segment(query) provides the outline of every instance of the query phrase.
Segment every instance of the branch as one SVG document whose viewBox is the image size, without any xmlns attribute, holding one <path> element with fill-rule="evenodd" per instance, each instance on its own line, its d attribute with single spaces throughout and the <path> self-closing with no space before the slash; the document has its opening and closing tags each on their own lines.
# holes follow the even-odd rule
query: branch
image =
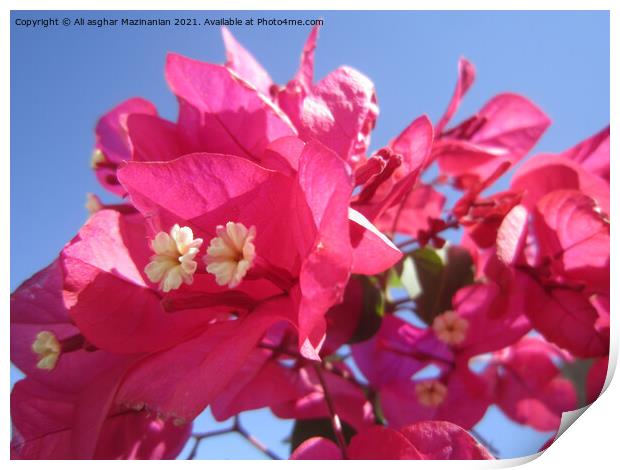
<svg viewBox="0 0 620 470">
<path fill-rule="evenodd" d="M 216 436 L 227 434 L 235 431 L 234 427 L 229 428 L 201 433 L 195 433 L 191 435 L 195 440 L 189 455 L 187 458 L 189 460 L 193 460 L 196 456 L 200 443 L 205 439 Z"/>
<path fill-rule="evenodd" d="M 325 399 L 331 418 L 331 424 L 343 457 L 343 459 L 348 459 L 346 448 L 346 444 L 340 420 L 335 410 L 335 407 L 332 398 L 326 385 L 326 381 L 324 379 L 321 366 L 318 364 L 314 364 L 314 367 L 322 387 Z"/>
<path fill-rule="evenodd" d="M 243 427 L 241 423 L 238 415 L 235 415 L 234 422 L 232 431 L 236 432 L 244 438 L 251 444 L 260 451 L 273 460 L 281 460 L 281 458 L 261 442 L 249 433 L 249 431 Z"/>
</svg>

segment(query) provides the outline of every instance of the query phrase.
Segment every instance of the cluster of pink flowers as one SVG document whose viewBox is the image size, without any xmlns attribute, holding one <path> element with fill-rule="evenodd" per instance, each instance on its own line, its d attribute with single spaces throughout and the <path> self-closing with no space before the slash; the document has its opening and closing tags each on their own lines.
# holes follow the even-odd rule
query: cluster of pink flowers
<svg viewBox="0 0 620 470">
<path fill-rule="evenodd" d="M 318 82 L 313 75 L 317 29 L 312 31 L 302 52 L 299 70 L 285 86 L 275 84 L 257 61 L 224 29 L 227 64 L 214 66 L 171 53 L 166 60 L 165 76 L 180 105 L 177 122 L 162 119 L 152 103 L 135 97 L 120 104 L 98 120 L 92 165 L 102 186 L 123 198 L 121 204 L 107 205 L 89 196 L 90 217 L 54 262 L 21 285 L 11 298 L 11 360 L 27 376 L 15 385 L 11 397 L 13 458 L 175 458 L 192 437 L 192 421 L 208 407 L 218 421 L 267 406 L 280 419 L 295 419 L 301 429 L 308 420 L 323 419 L 331 428 L 297 444 L 292 459 L 486 459 L 494 457 L 469 432 L 495 403 L 511 420 L 544 431 L 557 431 L 563 411 L 578 408 L 578 387 L 584 387 L 588 402 L 597 398 L 606 374 L 609 343 L 609 127 L 562 153 L 535 155 L 517 169 L 507 189 L 497 192 L 492 185 L 533 148 L 551 122 L 537 106 L 518 94 L 497 94 L 472 116 L 453 126 L 451 120 L 474 80 L 474 67 L 464 59 L 459 62 L 457 84 L 444 116 L 434 125 L 425 115 L 417 118 L 383 148 L 369 155 L 370 136 L 379 112 L 373 82 L 352 67 L 340 67 Z M 595 359 L 584 384 L 567 379 L 562 371 L 567 365 L 582 366 Z M 450 229 L 463 229 L 460 245 L 446 244 L 442 234 Z M 462 194 L 450 209 L 440 188 L 451 186 Z M 422 174 L 438 167 L 439 177 L 423 183 Z"/>
</svg>

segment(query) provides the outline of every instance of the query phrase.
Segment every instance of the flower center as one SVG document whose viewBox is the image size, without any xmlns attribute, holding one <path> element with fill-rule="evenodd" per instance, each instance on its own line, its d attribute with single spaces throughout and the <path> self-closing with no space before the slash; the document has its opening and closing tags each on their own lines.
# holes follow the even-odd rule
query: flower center
<svg viewBox="0 0 620 470">
<path fill-rule="evenodd" d="M 216 232 L 217 236 L 211 240 L 207 253 L 203 259 L 207 267 L 207 271 L 215 276 L 217 284 L 221 286 L 226 285 L 232 289 L 238 285 L 253 265 L 256 254 L 253 242 L 256 235 L 256 229 L 253 225 L 248 229 L 243 223 L 228 222 L 225 226 L 216 226 Z"/>
<path fill-rule="evenodd" d="M 455 311 L 448 311 L 434 318 L 432 327 L 436 335 L 440 340 L 449 345 L 454 346 L 461 344 L 466 338 L 469 326 L 468 320 L 461 318 Z"/>
<path fill-rule="evenodd" d="M 91 215 L 101 210 L 103 206 L 100 199 L 94 194 L 90 192 L 86 194 L 86 201 L 85 206 L 89 214 Z"/>
<path fill-rule="evenodd" d="M 192 284 L 194 274 L 197 268 L 197 263 L 194 258 L 198 252 L 203 240 L 199 238 L 194 239 L 191 228 L 174 224 L 169 234 L 165 232 L 159 232 L 151 242 L 151 247 L 155 254 L 150 259 L 144 270 L 150 281 L 155 283 L 159 282 L 159 288 L 164 292 L 179 288 L 183 283 Z"/>
<path fill-rule="evenodd" d="M 98 149 L 95 149 L 92 154 L 91 157 L 91 168 L 93 169 L 97 169 L 100 165 L 106 161 L 106 159 L 102 151 Z"/>
<path fill-rule="evenodd" d="M 36 367 L 40 369 L 49 370 L 54 369 L 61 352 L 61 345 L 54 333 L 47 331 L 40 331 L 37 335 L 35 340 L 32 345 L 32 351 L 38 355 L 38 361 Z"/>
<path fill-rule="evenodd" d="M 445 400 L 447 393 L 447 387 L 442 383 L 433 379 L 432 381 L 421 382 L 416 385 L 415 390 L 418 400 L 422 405 L 430 407 L 435 407 L 441 404 Z"/>
</svg>

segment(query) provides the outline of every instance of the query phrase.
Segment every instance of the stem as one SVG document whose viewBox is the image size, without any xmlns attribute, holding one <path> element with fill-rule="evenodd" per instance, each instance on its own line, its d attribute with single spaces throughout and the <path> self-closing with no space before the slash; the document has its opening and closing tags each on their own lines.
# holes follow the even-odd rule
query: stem
<svg viewBox="0 0 620 470">
<path fill-rule="evenodd" d="M 238 414 L 234 418 L 233 425 L 229 428 L 205 432 L 192 434 L 192 436 L 195 440 L 187 460 L 193 460 L 196 456 L 199 446 L 202 440 L 221 435 L 232 433 L 237 433 L 259 450 L 272 459 L 276 460 L 280 460 L 279 456 L 269 449 L 257 439 L 249 433 L 249 432 L 240 422 Z"/>
<path fill-rule="evenodd" d="M 475 429 L 470 429 L 470 433 L 496 457 L 499 457 L 499 452 L 494 446 L 478 433 Z"/>
<path fill-rule="evenodd" d="M 270 350 L 276 353 L 290 356 L 300 360 L 307 360 L 301 354 L 296 351 L 292 351 L 285 349 L 281 346 L 276 346 L 261 342 L 257 345 L 261 348 Z"/>
<path fill-rule="evenodd" d="M 323 376 L 321 366 L 318 364 L 314 364 L 314 367 L 322 387 L 325 399 L 331 418 L 332 427 L 342 454 L 343 459 L 348 459 L 346 448 L 346 443 L 344 437 L 341 423 L 339 417 L 336 412 L 334 404 Z"/>
<path fill-rule="evenodd" d="M 411 244 L 416 243 L 417 243 L 417 239 L 413 238 L 410 238 L 406 240 L 397 244 L 396 245 L 397 248 L 401 249 Z"/>
<path fill-rule="evenodd" d="M 238 415 L 234 417 L 233 431 L 238 433 L 257 449 L 273 460 L 281 460 L 281 458 L 261 442 L 249 433 L 249 431 L 243 427 L 241 423 Z"/>
<path fill-rule="evenodd" d="M 229 428 L 218 430 L 201 433 L 192 434 L 192 436 L 195 440 L 187 460 L 193 460 L 197 454 L 198 448 L 203 439 L 205 439 L 216 436 L 221 435 L 227 434 L 235 431 L 233 427 Z"/>
<path fill-rule="evenodd" d="M 396 301 L 387 303 L 386 307 L 390 307 L 393 309 L 402 305 L 409 303 L 413 303 L 416 302 L 412 299 L 408 297 L 405 298 L 401 299 L 400 299 Z M 413 307 L 411 310 L 415 310 Z"/>
</svg>

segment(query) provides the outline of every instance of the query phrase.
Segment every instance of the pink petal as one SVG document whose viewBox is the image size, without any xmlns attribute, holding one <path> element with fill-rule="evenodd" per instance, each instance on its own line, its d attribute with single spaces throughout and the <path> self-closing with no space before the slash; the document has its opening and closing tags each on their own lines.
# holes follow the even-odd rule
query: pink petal
<svg viewBox="0 0 620 470">
<path fill-rule="evenodd" d="M 550 124 L 549 118 L 533 103 L 524 97 L 516 94 L 505 93 L 497 95 L 484 105 L 478 115 L 485 120 L 485 124 L 476 133 L 471 142 L 491 148 L 504 148 L 508 150 L 508 156 L 513 162 L 520 159 L 531 150 Z"/>
<path fill-rule="evenodd" d="M 274 406 L 283 402 L 295 399 L 299 392 L 294 385 L 293 371 L 268 358 L 271 354 L 267 354 L 266 359 L 257 369 L 256 364 L 256 353 L 249 356 L 229 385 L 215 400 L 211 405 L 211 410 L 215 418 L 222 421 L 244 411 Z M 265 350 L 261 352 L 269 352 Z"/>
<path fill-rule="evenodd" d="M 503 270 L 492 277 L 499 283 L 474 284 L 464 287 L 457 292 L 453 299 L 453 304 L 460 316 L 468 321 L 469 325 L 465 340 L 456 347 L 462 357 L 470 357 L 502 348 L 515 342 L 531 329 L 531 325 L 524 313 L 523 298 L 523 292 L 513 279 L 511 271 L 507 268 L 498 267 Z"/>
<path fill-rule="evenodd" d="M 510 349 L 507 358 L 502 357 L 500 368 L 503 372 L 498 376 L 496 388 L 497 402 L 503 411 L 513 420 L 519 423 L 528 425 L 540 431 L 555 431 L 559 427 L 562 413 L 577 408 L 577 397 L 575 389 L 571 381 L 562 377 L 561 371 L 551 359 L 558 354 L 556 350 L 543 341 L 532 338 L 526 338 Z"/>
<path fill-rule="evenodd" d="M 319 30 L 319 26 L 312 27 L 312 29 L 307 39 L 302 52 L 300 66 L 295 78 L 306 91 L 306 92 L 310 90 L 313 84 L 314 78 L 314 56 Z"/>
<path fill-rule="evenodd" d="M 293 316 L 293 307 L 288 297 L 280 297 L 273 300 L 265 302 L 241 319 L 219 322 L 207 328 L 204 332 L 169 349 L 152 355 L 135 365 L 125 378 L 118 392 L 117 402 L 130 405 L 143 405 L 149 410 L 159 413 L 163 416 L 172 416 L 188 421 L 193 419 L 212 403 L 230 382 L 267 329 L 276 322 L 284 320 L 291 321 Z"/>
<path fill-rule="evenodd" d="M 331 73 L 313 87 L 311 94 L 304 99 L 300 113 L 298 128 L 300 137 L 304 140 L 316 139 L 333 150 L 345 161 L 358 161 L 364 154 L 369 143 L 369 134 L 373 127 L 378 113 L 373 83 L 366 77 L 352 68 L 342 67 Z"/>
<path fill-rule="evenodd" d="M 53 392 L 37 382 L 28 379 L 17 382 L 11 396 L 12 406 L 13 438 L 11 445 L 12 458 L 27 459 L 68 459 L 79 458 L 112 459 L 172 459 L 178 455 L 189 437 L 191 425 L 177 426 L 141 412 L 126 411 L 109 415 L 102 424 L 100 431 L 95 431 L 85 437 L 96 439 L 96 449 L 93 454 L 82 453 L 80 448 L 74 449 L 73 442 L 76 431 L 74 422 L 76 411 L 73 395 Z"/>
<path fill-rule="evenodd" d="M 322 349 L 322 355 L 325 356 L 337 351 L 339 347 L 345 344 L 354 336 L 362 314 L 364 297 L 363 284 L 361 280 L 357 277 L 351 277 L 346 287 L 342 303 L 335 305 L 329 309 L 326 315 L 326 339 Z"/>
<path fill-rule="evenodd" d="M 380 389 L 381 404 L 386 418 L 391 427 L 400 428 L 423 420 L 443 420 L 452 422 L 464 428 L 469 429 L 476 425 L 483 417 L 491 403 L 487 382 L 480 377 L 470 372 L 467 367 L 461 365 L 451 372 L 448 372 L 446 385 L 447 391 L 444 401 L 437 406 L 428 406 L 420 402 L 417 396 L 415 387 L 419 381 L 405 381 L 389 384 Z M 467 402 L 467 406 L 462 405 Z"/>
<path fill-rule="evenodd" d="M 271 405 L 272 412 L 278 417 L 286 419 L 305 419 L 326 418 L 330 417 L 330 412 L 327 406 L 321 383 L 313 367 L 305 367 L 298 370 L 297 374 L 288 374 L 294 379 L 294 383 L 297 388 L 297 394 L 295 398 L 286 402 L 282 402 Z M 358 431 L 369 426 L 374 418 L 371 405 L 361 389 L 347 380 L 334 373 L 323 372 L 323 376 L 333 402 L 335 411 L 342 420 Z M 342 374 L 352 376 L 351 370 L 345 366 L 337 366 Z"/>
<path fill-rule="evenodd" d="M 180 109 L 178 123 L 187 147 L 197 151 L 232 154 L 251 159 L 258 158 L 270 142 L 280 137 L 295 134 L 295 130 L 287 117 L 251 85 L 225 67 L 192 60 L 176 54 L 168 54 L 166 68 L 166 77 L 173 91 L 179 100 Z"/>
<path fill-rule="evenodd" d="M 475 79 L 475 68 L 471 62 L 464 58 L 460 58 L 458 64 L 458 77 L 452 97 L 444 114 L 435 127 L 435 131 L 437 135 L 440 135 L 445 127 L 457 111 L 460 105 L 460 102 L 466 94 L 473 83 Z"/>
<path fill-rule="evenodd" d="M 523 249 L 527 235 L 527 229 L 528 213 L 526 208 L 520 205 L 513 207 L 503 220 L 497 233 L 496 249 L 498 258 L 507 265 L 511 265 L 517 261 Z"/>
<path fill-rule="evenodd" d="M 403 160 L 402 167 L 397 170 L 403 174 L 407 174 L 413 172 L 418 168 L 427 164 L 427 160 L 431 149 L 432 141 L 436 131 L 433 131 L 432 125 L 426 114 L 417 118 L 404 130 L 394 139 L 390 142 L 389 147 L 395 152 L 403 156 Z"/>
<path fill-rule="evenodd" d="M 596 134 L 586 139 L 570 149 L 564 151 L 561 155 L 579 164 L 587 171 L 604 179 L 609 183 L 610 173 L 610 127 L 608 126 Z"/>
<path fill-rule="evenodd" d="M 428 223 L 429 218 L 436 219 L 440 218 L 446 199 L 444 195 L 436 190 L 430 185 L 423 184 L 418 182 L 417 186 L 406 196 L 402 205 L 397 205 L 389 209 L 381 216 L 377 222 L 378 227 L 383 231 L 387 233 L 397 232 L 409 235 L 413 237 L 417 237 L 420 230 L 426 230 L 429 228 Z"/>
<path fill-rule="evenodd" d="M 176 158 L 184 153 L 183 147 L 179 137 L 179 132 L 176 124 L 154 115 L 140 114 L 133 114 L 128 117 L 126 122 L 127 132 L 131 150 L 131 160 L 136 161 L 167 161 Z"/>
<path fill-rule="evenodd" d="M 403 166 L 396 171 L 392 181 L 392 185 L 387 194 L 383 195 L 371 204 L 357 207 L 372 223 L 374 221 L 390 208 L 394 206 L 399 207 L 405 203 L 405 197 L 410 193 L 417 183 L 420 172 L 423 170 L 430 155 L 433 144 L 433 129 L 432 124 L 427 116 L 423 115 L 415 120 L 406 131 L 410 155 L 410 161 L 405 160 Z M 405 145 L 402 141 L 400 145 Z"/>
<path fill-rule="evenodd" d="M 393 315 L 385 315 L 378 333 L 368 340 L 351 346 L 352 354 L 356 364 L 360 370 L 374 387 L 379 387 L 388 383 L 409 380 L 412 375 L 426 366 L 430 357 L 437 357 L 448 360 L 452 359 L 450 351 L 432 335 L 428 334 L 427 330 L 416 327 Z"/>
<path fill-rule="evenodd" d="M 466 431 L 453 423 L 442 421 L 426 421 L 403 428 L 400 431 L 420 453 L 422 458 L 428 460 L 482 460 L 493 459 L 493 456 Z"/>
<path fill-rule="evenodd" d="M 214 315 L 208 308 L 173 316 L 165 312 L 161 304 L 161 297 L 145 280 L 142 273 L 151 253 L 149 247 L 144 218 L 138 215 L 122 215 L 115 211 L 103 210 L 91 217 L 74 240 L 67 245 L 61 254 L 60 260 L 64 271 L 64 298 L 72 319 L 90 343 L 111 352 L 130 353 L 153 351 L 167 347 L 195 333 L 196 329 L 207 324 Z"/>
<path fill-rule="evenodd" d="M 32 350 L 32 345 L 39 331 L 52 331 L 60 341 L 81 333 L 69 319 L 69 313 L 64 304 L 62 288 L 62 271 L 59 261 L 57 260 L 23 283 L 11 296 L 11 360 L 21 371 L 42 384 L 63 392 L 75 391 L 91 380 L 107 368 L 123 360 L 117 356 L 80 350 L 61 355 L 52 374 L 48 371 L 36 367 L 37 357 Z"/>
<path fill-rule="evenodd" d="M 522 284 L 521 289 L 528 294 L 525 298 L 526 302 L 527 314 L 534 328 L 544 335 L 547 340 L 551 341 L 575 355 L 586 358 L 606 355 L 609 349 L 609 331 L 600 331 L 597 326 L 598 315 L 597 311 L 590 302 L 587 295 L 569 289 L 555 288 L 544 289 L 535 280 L 524 274 L 519 274 L 519 280 Z"/>
<path fill-rule="evenodd" d="M 234 37 L 228 28 L 222 27 L 221 31 L 226 51 L 226 67 L 232 70 L 245 80 L 252 84 L 262 93 L 268 97 L 270 94 L 270 88 L 273 82 L 268 73 L 256 60 Z"/>
<path fill-rule="evenodd" d="M 297 243 L 296 236 L 291 228 L 291 217 L 297 214 L 293 199 L 294 181 L 285 175 L 268 170 L 243 158 L 214 154 L 191 154 L 167 163 L 129 163 L 119 171 L 119 177 L 137 209 L 150 218 L 156 230 L 169 230 L 175 223 L 190 226 L 196 237 L 203 238 L 205 244 L 215 236 L 215 227 L 231 221 L 242 223 L 247 227 L 255 226 L 257 235 L 255 241 L 256 253 L 276 266 L 294 272 L 299 269 L 300 260 L 296 250 Z"/>
<path fill-rule="evenodd" d="M 131 151 L 127 136 L 126 123 L 127 117 L 132 114 L 158 115 L 155 106 L 148 101 L 141 98 L 133 98 L 123 102 L 111 110 L 99 119 L 95 130 L 96 138 L 96 148 L 104 154 L 107 164 L 98 166 L 96 173 L 98 179 L 105 188 L 121 196 L 125 194 L 116 177 L 116 166 L 120 163 L 131 159 Z"/>
<path fill-rule="evenodd" d="M 301 304 L 299 310 L 299 334 L 300 348 L 305 345 L 310 356 L 314 356 L 311 349 L 318 350 L 324 338 L 325 330 L 324 315 L 331 306 L 340 302 L 350 274 L 352 259 L 352 251 L 349 235 L 348 205 L 353 188 L 353 183 L 349 167 L 330 150 L 315 142 L 309 142 L 300 156 L 298 179 L 298 184 L 311 214 L 315 237 L 303 262 L 300 273 Z"/>
<path fill-rule="evenodd" d="M 313 437 L 300 444 L 291 455 L 289 459 L 292 460 L 341 460 L 342 456 L 341 452 L 337 445 L 331 440 L 321 437 Z"/>
<path fill-rule="evenodd" d="M 293 177 L 297 171 L 299 163 L 299 158 L 303 150 L 305 143 L 299 138 L 292 136 L 288 136 L 276 140 L 270 143 L 257 162 L 266 168 L 274 170 Z"/>
<path fill-rule="evenodd" d="M 359 460 L 421 460 L 423 458 L 414 445 L 400 432 L 390 429 L 378 426 L 374 426 L 358 434 L 353 437 L 348 448 L 348 454 L 349 458 Z"/>
<path fill-rule="evenodd" d="M 351 238 L 353 246 L 353 263 L 351 269 L 351 273 L 360 274 L 372 275 L 380 273 L 388 269 L 399 261 L 402 257 L 402 252 L 362 214 L 349 207 L 349 214 L 351 234 Z"/>
<path fill-rule="evenodd" d="M 434 151 L 434 155 L 438 160 L 441 171 L 453 176 L 464 175 L 474 175 L 481 180 L 488 178 L 502 162 L 516 163 L 532 149 L 550 124 L 549 118 L 534 104 L 520 95 L 506 93 L 497 95 L 484 105 L 477 115 L 447 132 Z"/>
<path fill-rule="evenodd" d="M 539 201 L 536 207 L 534 223 L 541 258 L 548 258 L 570 279 L 583 282 L 590 286 L 601 289 L 605 292 L 609 290 L 610 248 L 610 222 L 593 199 L 577 191 L 555 191 L 548 194 Z"/>
<path fill-rule="evenodd" d="M 121 414 L 117 416 L 109 417 L 102 428 L 100 439 L 94 459 L 103 459 L 146 460 L 168 460 L 176 458 L 182 451 L 191 434 L 192 424 L 177 425 L 170 421 L 164 421 L 145 412 Z"/>
<path fill-rule="evenodd" d="M 578 190 L 594 199 L 605 213 L 609 214 L 610 203 L 609 199 L 610 190 L 608 182 L 586 171 L 578 164 L 560 155 L 542 154 L 529 160 L 514 173 L 510 189 L 523 191 L 523 197 L 522 204 L 529 209 L 533 208 L 543 196 L 556 190 Z"/>
</svg>

